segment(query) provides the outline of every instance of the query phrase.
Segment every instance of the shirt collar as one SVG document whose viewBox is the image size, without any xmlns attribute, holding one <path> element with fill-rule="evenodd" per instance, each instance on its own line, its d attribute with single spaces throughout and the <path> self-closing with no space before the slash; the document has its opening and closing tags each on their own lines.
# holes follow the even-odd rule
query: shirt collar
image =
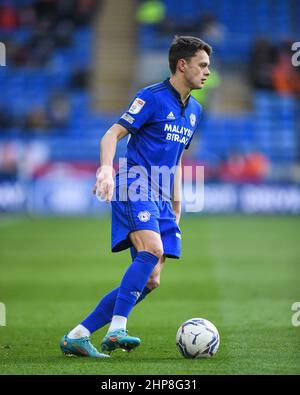
<svg viewBox="0 0 300 395">
<path fill-rule="evenodd" d="M 166 85 L 173 94 L 179 101 L 181 106 L 184 107 L 186 107 L 188 104 L 191 94 L 188 97 L 186 101 L 185 106 L 183 103 L 181 99 L 180 93 L 176 90 L 170 82 L 170 78 L 168 78 L 164 81 Z"/>
</svg>

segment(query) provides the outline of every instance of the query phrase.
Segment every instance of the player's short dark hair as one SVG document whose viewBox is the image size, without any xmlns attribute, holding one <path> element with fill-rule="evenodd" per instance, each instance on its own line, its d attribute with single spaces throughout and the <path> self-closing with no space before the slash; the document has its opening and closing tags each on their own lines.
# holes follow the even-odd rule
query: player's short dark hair
<svg viewBox="0 0 300 395">
<path fill-rule="evenodd" d="M 208 44 L 200 39 L 196 37 L 188 36 L 175 36 L 169 50 L 169 67 L 172 74 L 175 74 L 178 60 L 180 59 L 184 59 L 188 61 L 191 58 L 200 50 L 203 50 L 210 56 L 212 52 L 212 47 Z"/>
</svg>

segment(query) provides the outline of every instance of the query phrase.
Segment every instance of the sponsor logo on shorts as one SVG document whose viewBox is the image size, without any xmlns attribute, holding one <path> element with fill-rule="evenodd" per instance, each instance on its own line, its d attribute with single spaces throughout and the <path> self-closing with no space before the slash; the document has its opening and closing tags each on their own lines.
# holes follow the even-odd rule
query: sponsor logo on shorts
<svg viewBox="0 0 300 395">
<path fill-rule="evenodd" d="M 131 124 L 133 123 L 135 119 L 128 114 L 126 113 L 124 113 L 121 118 L 125 120 L 129 123 Z"/>
<path fill-rule="evenodd" d="M 138 114 L 141 110 L 142 109 L 146 102 L 143 100 L 139 98 L 136 98 L 132 104 L 128 112 L 132 114 Z"/>
<path fill-rule="evenodd" d="M 141 222 L 146 222 L 150 220 L 151 214 L 147 211 L 142 211 L 138 213 L 138 217 Z"/>
</svg>

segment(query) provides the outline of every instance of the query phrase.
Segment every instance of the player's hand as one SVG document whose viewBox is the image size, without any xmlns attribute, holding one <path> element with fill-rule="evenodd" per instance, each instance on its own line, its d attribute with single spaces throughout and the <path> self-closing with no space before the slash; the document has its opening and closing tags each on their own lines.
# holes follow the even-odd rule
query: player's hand
<svg viewBox="0 0 300 395">
<path fill-rule="evenodd" d="M 112 198 L 114 190 L 113 168 L 110 166 L 102 166 L 97 170 L 96 175 L 96 182 L 93 189 L 93 193 L 97 195 L 101 200 L 105 200 L 108 202 L 110 202 Z"/>
</svg>

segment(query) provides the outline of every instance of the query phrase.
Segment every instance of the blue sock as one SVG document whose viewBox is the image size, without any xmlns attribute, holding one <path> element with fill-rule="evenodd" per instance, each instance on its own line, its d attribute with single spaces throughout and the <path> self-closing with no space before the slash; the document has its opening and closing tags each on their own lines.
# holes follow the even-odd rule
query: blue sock
<svg viewBox="0 0 300 395">
<path fill-rule="evenodd" d="M 100 328 L 111 322 L 112 317 L 116 299 L 120 288 L 116 288 L 104 296 L 97 306 L 80 324 L 86 328 L 92 333 L 96 331 Z M 142 300 L 153 290 L 145 286 L 139 298 L 136 302 L 137 305 Z"/>
<path fill-rule="evenodd" d="M 136 302 L 136 304 L 137 304 L 143 300 L 143 299 L 153 290 L 147 287 L 144 287 L 144 288 L 139 298 Z"/>
<path fill-rule="evenodd" d="M 100 328 L 111 322 L 112 317 L 116 299 L 120 288 L 116 288 L 104 296 L 97 306 L 80 324 L 86 328 L 92 333 L 96 331 Z M 143 300 L 152 290 L 146 287 L 145 287 L 136 303 L 137 304 Z"/>
<path fill-rule="evenodd" d="M 142 251 L 137 253 L 136 257 L 125 273 L 121 282 L 113 313 L 113 315 L 119 315 L 127 318 L 129 314 L 137 301 L 140 297 L 151 274 L 153 270 L 159 259 L 154 255 L 146 251 Z"/>
<path fill-rule="evenodd" d="M 153 290 L 145 286 L 139 298 L 136 302 L 136 304 L 137 304 L 143 300 L 143 299 Z M 132 262 L 136 257 L 138 252 L 134 246 L 132 246 L 131 248 L 130 246 L 130 251 L 132 259 Z"/>
<path fill-rule="evenodd" d="M 114 309 L 116 298 L 119 292 L 119 288 L 115 288 L 103 297 L 97 306 L 80 324 L 85 327 L 92 333 L 109 323 L 111 321 L 112 315 Z"/>
</svg>

